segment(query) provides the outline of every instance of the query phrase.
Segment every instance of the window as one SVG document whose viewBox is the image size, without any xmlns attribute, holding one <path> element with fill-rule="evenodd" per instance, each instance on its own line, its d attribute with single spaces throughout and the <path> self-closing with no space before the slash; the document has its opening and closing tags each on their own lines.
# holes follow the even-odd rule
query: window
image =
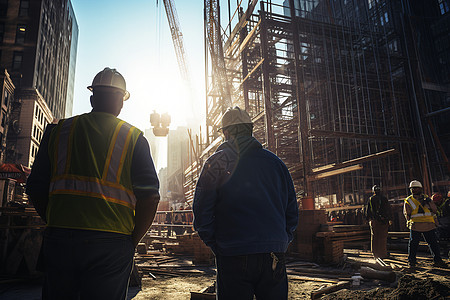
<svg viewBox="0 0 450 300">
<path fill-rule="evenodd" d="M 19 16 L 28 16 L 29 4 L 29 0 L 21 0 L 19 12 Z"/>
<path fill-rule="evenodd" d="M 443 15 L 449 12 L 450 11 L 449 6 L 448 0 L 438 0 L 438 2 L 440 10 L 441 15 Z"/>
<path fill-rule="evenodd" d="M 398 51 L 398 47 L 397 40 L 394 40 L 390 42 L 389 45 L 389 49 L 391 53 L 396 52 Z"/>
<path fill-rule="evenodd" d="M 9 93 L 5 88 L 4 95 L 4 105 L 7 106 L 8 106 L 9 100 Z"/>
<path fill-rule="evenodd" d="M 382 16 L 381 14 L 380 21 L 381 26 L 383 26 L 389 22 L 388 14 L 386 11 Z"/>
<path fill-rule="evenodd" d="M 24 25 L 18 25 L 16 31 L 16 44 L 23 44 L 25 41 L 26 30 L 26 26 Z"/>
<path fill-rule="evenodd" d="M 12 69 L 15 71 L 17 71 L 21 69 L 23 57 L 23 53 L 21 52 L 14 52 L 13 61 Z"/>
</svg>

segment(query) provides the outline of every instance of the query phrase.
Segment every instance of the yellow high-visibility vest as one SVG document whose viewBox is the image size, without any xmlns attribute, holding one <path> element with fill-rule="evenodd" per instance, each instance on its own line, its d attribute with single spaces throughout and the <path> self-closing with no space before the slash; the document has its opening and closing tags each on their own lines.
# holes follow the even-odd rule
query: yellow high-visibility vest
<svg viewBox="0 0 450 300">
<path fill-rule="evenodd" d="M 49 155 L 51 162 L 51 181 L 49 191 L 49 201 L 47 211 L 48 227 L 55 227 L 93 230 L 131 234 L 134 228 L 134 212 L 136 200 L 132 187 L 131 174 L 131 165 L 133 152 L 138 138 L 142 132 L 138 129 L 108 113 L 93 112 L 60 121 L 50 134 L 49 147 Z"/>
<path fill-rule="evenodd" d="M 405 200 L 406 203 L 411 206 L 412 210 L 411 214 L 411 218 L 408 222 L 408 227 L 411 228 L 412 224 L 416 222 L 428 222 L 432 223 L 436 222 L 434 220 L 433 213 L 429 210 L 427 206 L 422 206 L 419 201 L 414 198 L 413 195 L 408 196 Z M 423 212 L 419 213 L 419 208 L 421 207 L 423 208 Z"/>
</svg>

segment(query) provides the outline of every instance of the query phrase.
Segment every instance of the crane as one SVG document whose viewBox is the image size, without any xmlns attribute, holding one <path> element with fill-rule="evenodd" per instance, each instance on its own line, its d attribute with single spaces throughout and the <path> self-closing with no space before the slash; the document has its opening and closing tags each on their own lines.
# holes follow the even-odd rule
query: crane
<svg viewBox="0 0 450 300">
<path fill-rule="evenodd" d="M 219 89 L 219 93 L 222 99 L 223 109 L 231 106 L 232 104 L 231 98 L 230 85 L 227 78 L 225 61 L 224 57 L 222 36 L 220 22 L 220 9 L 219 0 L 205 0 L 204 4 L 205 14 L 206 37 L 208 42 L 214 76 L 213 76 Z"/>
<path fill-rule="evenodd" d="M 181 31 L 177 13 L 176 10 L 175 5 L 173 0 L 163 0 L 164 5 L 168 21 L 172 37 L 174 48 L 176 55 L 182 79 L 187 83 L 189 88 L 191 88 L 190 82 L 191 80 L 187 62 L 182 32 Z M 158 0 L 157 3 L 158 6 Z"/>
</svg>

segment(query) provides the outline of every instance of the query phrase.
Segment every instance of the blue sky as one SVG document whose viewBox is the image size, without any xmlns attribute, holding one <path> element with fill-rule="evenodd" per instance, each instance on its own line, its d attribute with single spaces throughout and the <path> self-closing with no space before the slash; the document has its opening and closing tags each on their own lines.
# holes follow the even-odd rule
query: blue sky
<svg viewBox="0 0 450 300">
<path fill-rule="evenodd" d="M 190 107 L 186 89 L 181 80 L 165 11 L 161 0 L 157 7 L 156 0 L 132 0 L 128 1 L 112 0 L 71 0 L 79 27 L 78 48 L 76 70 L 73 115 L 90 111 L 89 92 L 86 87 L 91 84 L 93 77 L 105 67 L 115 68 L 124 75 L 131 95 L 119 117 L 143 130 L 150 127 L 149 116 L 152 111 L 167 112 L 172 116 L 172 128 L 186 124 L 186 114 Z M 175 2 L 182 31 L 195 94 L 195 106 L 204 115 L 204 63 L 203 18 L 203 1 L 194 1 L 180 0 Z"/>
</svg>

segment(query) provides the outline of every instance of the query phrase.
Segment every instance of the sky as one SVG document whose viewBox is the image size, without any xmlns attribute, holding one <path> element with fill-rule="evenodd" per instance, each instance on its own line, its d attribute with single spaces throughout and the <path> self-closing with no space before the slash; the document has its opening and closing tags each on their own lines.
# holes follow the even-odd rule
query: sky
<svg viewBox="0 0 450 300">
<path fill-rule="evenodd" d="M 204 72 L 203 2 L 198 0 L 174 0 L 183 37 L 187 61 L 191 76 L 193 94 L 192 98 L 188 88 L 181 78 L 163 2 L 155 0 L 71 0 L 79 28 L 74 94 L 73 115 L 89 112 L 91 108 L 89 99 L 91 92 L 87 89 L 95 75 L 106 67 L 115 68 L 125 77 L 130 97 L 125 103 L 119 118 L 124 120 L 144 131 L 150 127 L 150 114 L 155 111 L 161 114 L 167 112 L 171 117 L 171 129 L 187 125 L 187 118 L 192 118 L 194 109 L 204 124 L 205 101 Z M 158 170 L 167 165 L 166 138 L 156 138 L 160 153 L 155 161 Z"/>
<path fill-rule="evenodd" d="M 87 89 L 95 75 L 106 67 L 115 68 L 126 78 L 127 88 L 131 95 L 130 99 L 124 103 L 124 107 L 119 117 L 143 130 L 150 128 L 149 118 L 153 111 L 160 113 L 168 112 L 172 119 L 171 128 L 186 125 L 186 118 L 193 107 L 203 113 L 205 104 L 204 89 L 203 1 L 193 0 L 174 0 L 184 41 L 188 65 L 191 72 L 194 94 L 194 106 L 190 105 L 189 91 L 181 79 L 163 2 L 154 0 L 94 0 L 72 0 L 79 29 L 75 83 L 73 115 L 89 112 L 91 108 L 89 98 L 91 94 Z"/>
</svg>

